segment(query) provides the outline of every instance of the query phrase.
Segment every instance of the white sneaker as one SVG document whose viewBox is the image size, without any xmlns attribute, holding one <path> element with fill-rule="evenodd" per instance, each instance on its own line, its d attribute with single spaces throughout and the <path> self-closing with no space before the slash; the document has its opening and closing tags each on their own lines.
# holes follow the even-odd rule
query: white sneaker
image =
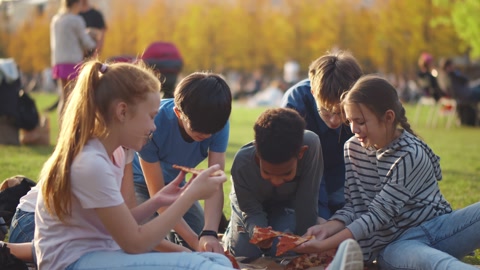
<svg viewBox="0 0 480 270">
<path fill-rule="evenodd" d="M 363 259 L 363 255 L 362 251 L 360 247 L 356 241 L 352 239 L 347 239 L 341 243 L 335 255 L 333 260 L 330 264 L 326 269 L 329 270 L 363 270 L 364 268 Z"/>
</svg>

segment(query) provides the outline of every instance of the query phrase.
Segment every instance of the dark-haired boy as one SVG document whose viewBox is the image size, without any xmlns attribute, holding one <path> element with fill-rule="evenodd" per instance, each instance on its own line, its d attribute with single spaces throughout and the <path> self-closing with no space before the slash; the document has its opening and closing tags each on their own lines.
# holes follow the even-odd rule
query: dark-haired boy
<svg viewBox="0 0 480 270">
<path fill-rule="evenodd" d="M 232 96 L 229 86 L 219 75 L 201 72 L 197 72 L 189 75 L 180 81 L 175 90 L 174 99 L 163 99 L 155 120 L 156 129 L 151 139 L 138 154 L 133 163 L 135 187 L 138 202 L 142 202 L 162 188 L 178 175 L 179 171 L 171 167 L 175 164 L 194 168 L 208 156 L 208 166 L 219 163 L 223 171 L 225 163 L 225 152 L 228 144 L 229 130 L 229 118 L 231 111 Z M 191 248 L 200 251 L 210 251 L 223 253 L 223 249 L 216 235 L 222 213 L 224 199 L 223 190 L 219 190 L 215 195 L 205 201 L 205 213 L 197 201 L 184 216 L 184 220 L 175 227 L 175 231 L 183 238 Z"/>
<path fill-rule="evenodd" d="M 233 186 L 230 196 L 231 202 L 231 217 L 229 226 L 223 240 L 225 247 L 235 256 L 244 256 L 251 259 L 259 258 L 264 253 L 270 256 L 274 256 L 276 249 L 275 242 L 269 250 L 261 249 L 255 245 L 249 243 L 255 226 L 266 227 L 271 226 L 274 230 L 294 233 L 302 236 L 310 226 L 316 224 L 317 218 L 317 204 L 318 190 L 323 171 L 323 160 L 320 142 L 317 135 L 309 131 L 305 131 L 305 122 L 295 110 L 283 108 L 265 110 L 254 124 L 255 141 L 251 142 L 240 149 L 235 156 L 231 170 Z"/>
<path fill-rule="evenodd" d="M 284 95 L 281 106 L 297 110 L 306 122 L 306 129 L 315 132 L 320 139 L 323 153 L 326 158 L 323 160 L 324 172 L 319 192 L 318 213 L 320 217 L 327 220 L 339 209 L 343 207 L 345 202 L 344 195 L 345 167 L 343 149 L 344 144 L 353 134 L 348 126 L 344 125 L 339 106 L 341 95 L 348 90 L 362 75 L 362 71 L 357 61 L 350 53 L 343 51 L 328 53 L 314 60 L 309 67 L 309 78 L 301 81 L 289 89 Z"/>
</svg>

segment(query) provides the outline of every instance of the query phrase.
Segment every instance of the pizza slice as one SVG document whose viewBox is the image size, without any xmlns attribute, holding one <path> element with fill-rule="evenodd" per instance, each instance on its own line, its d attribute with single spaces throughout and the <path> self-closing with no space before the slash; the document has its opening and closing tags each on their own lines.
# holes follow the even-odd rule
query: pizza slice
<svg viewBox="0 0 480 270">
<path fill-rule="evenodd" d="M 270 228 L 271 227 L 266 228 L 258 227 L 260 226 L 255 226 L 253 231 L 253 235 L 249 241 L 250 243 L 255 244 L 264 243 L 272 238 L 279 236 L 283 234 L 282 232 L 275 231 Z"/>
<path fill-rule="evenodd" d="M 186 173 L 190 173 L 194 175 L 198 175 L 199 174 L 204 170 L 192 168 L 175 164 L 174 164 L 171 166 L 175 169 L 177 169 L 185 172 Z M 220 170 L 215 172 L 210 176 L 220 176 L 221 174 Z"/>
<path fill-rule="evenodd" d="M 295 235 L 289 234 L 284 233 L 280 238 L 277 245 L 276 256 L 279 256 L 303 243 L 308 241 L 314 238 L 314 236 L 303 237 Z"/>
<path fill-rule="evenodd" d="M 285 266 L 285 270 L 302 270 L 318 266 L 322 266 L 326 267 L 333 259 L 333 257 L 331 256 L 319 254 L 304 254 L 293 259 Z"/>
<path fill-rule="evenodd" d="M 240 267 L 237 261 L 233 255 L 232 256 L 228 250 L 225 250 L 224 253 L 227 258 L 231 261 L 233 268 L 238 269 L 240 269 Z"/>
</svg>

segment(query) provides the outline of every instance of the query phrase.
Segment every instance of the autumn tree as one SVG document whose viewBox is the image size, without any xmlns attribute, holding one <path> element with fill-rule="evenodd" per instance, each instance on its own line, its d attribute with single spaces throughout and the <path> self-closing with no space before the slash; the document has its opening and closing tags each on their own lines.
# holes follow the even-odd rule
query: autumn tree
<svg viewBox="0 0 480 270">
<path fill-rule="evenodd" d="M 14 32 L 10 34 L 7 51 L 9 56 L 13 57 L 23 72 L 32 74 L 33 73 L 40 72 L 50 66 L 50 58 L 49 25 L 50 18 L 44 13 L 39 13 L 35 11 L 31 16 L 31 20 L 25 22 Z"/>
<path fill-rule="evenodd" d="M 448 29 L 453 28 L 458 36 L 464 43 L 460 43 L 460 49 L 466 51 L 471 50 L 471 56 L 476 57 L 480 57 L 480 31 L 479 27 L 480 23 L 480 18 L 478 15 L 480 12 L 480 2 L 476 0 L 450 1 L 446 0 L 433 0 L 435 5 L 449 10 L 449 14 L 442 14 L 436 18 L 433 23 L 435 25 L 441 25 Z"/>
<path fill-rule="evenodd" d="M 405 76 L 415 72 L 418 55 L 423 51 L 428 51 L 437 57 L 463 54 L 468 46 L 475 52 L 476 44 L 476 18 L 470 14 L 478 8 L 474 0 L 463 0 L 468 10 L 455 2 L 444 0 L 404 0 L 400 1 L 390 0 L 365 1 L 361 0 L 275 0 L 231 0 L 227 1 L 209 0 L 168 0 L 140 1 L 132 0 L 112 1 L 107 21 L 108 29 L 101 57 L 103 59 L 121 55 L 140 56 L 148 45 L 156 41 L 167 41 L 175 43 L 185 60 L 184 73 L 200 70 L 211 70 L 217 72 L 230 69 L 249 72 L 265 67 L 280 73 L 287 58 L 295 58 L 300 64 L 304 74 L 313 60 L 331 50 L 339 49 L 351 51 L 367 72 L 382 72 Z M 26 70 L 38 70 L 49 66 L 48 22 L 54 14 L 48 13 L 42 17 L 33 16 L 4 41 L 5 32 L 0 43 L 0 51 L 3 45 L 8 55 L 15 57 Z M 450 23 L 434 23 L 439 18 L 447 18 Z M 437 2 L 445 2 L 445 5 L 438 5 Z"/>
</svg>

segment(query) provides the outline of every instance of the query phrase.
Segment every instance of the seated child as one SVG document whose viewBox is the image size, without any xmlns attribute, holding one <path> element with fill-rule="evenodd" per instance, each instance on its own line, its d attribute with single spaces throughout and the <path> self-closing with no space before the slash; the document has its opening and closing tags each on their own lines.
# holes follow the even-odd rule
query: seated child
<svg viewBox="0 0 480 270">
<path fill-rule="evenodd" d="M 259 257 L 263 254 L 275 255 L 275 242 L 269 250 L 263 250 L 249 242 L 255 226 L 266 227 L 271 226 L 274 230 L 294 233 L 298 235 L 304 234 L 309 227 L 317 223 L 317 210 L 318 190 L 323 171 L 323 157 L 319 138 L 315 133 L 305 130 L 305 121 L 295 110 L 285 108 L 267 109 L 261 114 L 254 125 L 255 141 L 248 143 L 239 150 L 235 156 L 231 170 L 233 186 L 230 196 L 231 202 L 231 220 L 224 239 L 224 246 L 235 256 L 243 256 L 254 259 Z"/>
</svg>

